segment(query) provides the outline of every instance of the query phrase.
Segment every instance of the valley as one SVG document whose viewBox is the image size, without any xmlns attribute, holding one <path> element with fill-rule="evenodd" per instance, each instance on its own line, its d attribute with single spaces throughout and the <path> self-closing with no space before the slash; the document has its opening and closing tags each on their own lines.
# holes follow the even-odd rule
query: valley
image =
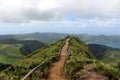
<svg viewBox="0 0 120 80">
<path fill-rule="evenodd" d="M 8 79 L 9 80 L 21 80 L 19 79 L 26 80 L 57 80 L 92 80 L 90 79 L 99 80 L 119 80 L 120 78 L 120 70 L 108 64 L 106 64 L 101 61 L 97 60 L 91 52 L 86 44 L 78 38 L 74 37 L 68 37 L 70 38 L 70 42 L 67 36 L 66 38 L 63 39 L 56 42 L 49 46 L 39 49 L 36 51 L 28 55 L 21 60 L 20 60 L 16 63 L 12 65 L 8 68 L 4 70 L 0 73 L 0 79 L 4 80 Z M 68 44 L 69 41 L 69 46 Z M 25 77 L 27 78 L 24 78 Z"/>
<path fill-rule="evenodd" d="M 16 62 L 16 61 L 29 54 L 32 52 L 33 52 L 38 49 L 43 47 L 47 45 L 43 43 L 36 40 L 23 40 L 21 41 L 13 39 L 3 39 L 5 40 L 0 40 L 0 63 L 8 64 L 12 64 Z"/>
</svg>

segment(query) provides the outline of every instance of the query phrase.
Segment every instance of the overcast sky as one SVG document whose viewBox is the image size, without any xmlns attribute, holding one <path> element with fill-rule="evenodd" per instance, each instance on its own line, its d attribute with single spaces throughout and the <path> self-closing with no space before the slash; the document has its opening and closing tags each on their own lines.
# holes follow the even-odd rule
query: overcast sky
<svg viewBox="0 0 120 80">
<path fill-rule="evenodd" d="M 120 35 L 120 0 L 0 0 L 0 34 L 18 34 L 22 33 L 41 32 L 49 32 L 68 33 L 76 33 L 83 34 L 81 33 L 93 34 L 97 34 L 116 35 Z"/>
</svg>

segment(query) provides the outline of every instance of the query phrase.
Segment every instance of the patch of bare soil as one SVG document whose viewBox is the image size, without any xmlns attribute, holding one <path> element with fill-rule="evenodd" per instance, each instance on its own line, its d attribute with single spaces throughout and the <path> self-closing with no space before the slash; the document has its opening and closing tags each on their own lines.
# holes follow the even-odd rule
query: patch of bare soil
<svg viewBox="0 0 120 80">
<path fill-rule="evenodd" d="M 93 70 L 95 67 L 94 65 L 88 64 L 90 65 L 85 65 L 84 67 L 85 71 L 81 72 L 80 75 L 82 80 L 110 80 L 108 78 L 102 75 L 98 74 Z"/>
</svg>

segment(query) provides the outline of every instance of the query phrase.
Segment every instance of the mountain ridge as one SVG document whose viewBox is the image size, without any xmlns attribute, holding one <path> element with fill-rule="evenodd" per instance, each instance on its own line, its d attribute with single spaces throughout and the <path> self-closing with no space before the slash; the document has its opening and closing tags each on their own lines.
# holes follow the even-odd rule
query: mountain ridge
<svg viewBox="0 0 120 80">
<path fill-rule="evenodd" d="M 55 42 L 67 36 L 68 35 L 70 35 L 78 37 L 82 40 L 89 44 L 90 43 L 96 44 L 94 43 L 98 44 L 110 46 L 116 48 L 120 48 L 120 45 L 117 43 L 120 43 L 120 35 L 96 35 L 82 34 L 72 34 L 58 33 L 42 33 L 36 32 L 38 33 L 32 33 L 22 34 L 8 35 L 0 35 L 0 39 L 6 39 L 10 38 L 20 40 L 38 40 L 44 43 L 50 44 Z"/>
<path fill-rule="evenodd" d="M 108 79 L 115 80 L 119 80 L 120 78 L 120 71 L 116 68 L 110 65 L 106 64 L 105 64 L 102 62 L 97 60 L 90 51 L 88 47 L 83 41 L 79 40 L 79 38 L 74 37 L 70 37 L 70 43 L 68 49 L 69 56 L 68 57 L 66 60 L 66 62 L 63 70 L 66 75 L 67 73 L 67 78 L 68 76 L 69 80 L 79 80 L 77 79 L 86 80 L 92 80 L 90 79 L 99 80 L 110 80 Z M 43 48 L 36 51 L 19 61 L 15 64 L 14 64 L 5 70 L 0 74 L 0 79 L 6 80 L 4 79 L 14 80 L 18 80 L 24 77 L 25 75 L 26 74 L 35 67 L 44 61 L 47 60 L 47 62 L 46 62 L 39 67 L 40 68 L 36 70 L 31 74 L 31 78 L 28 78 L 28 80 L 30 80 L 32 78 L 34 80 L 40 79 L 44 79 L 46 80 L 48 76 L 48 70 L 49 70 L 51 66 L 53 66 L 55 62 L 59 61 L 60 57 L 60 51 L 63 46 L 66 39 L 66 38 L 63 39 L 49 46 Z M 56 56 L 53 59 L 49 60 L 49 58 L 52 56 Z"/>
</svg>

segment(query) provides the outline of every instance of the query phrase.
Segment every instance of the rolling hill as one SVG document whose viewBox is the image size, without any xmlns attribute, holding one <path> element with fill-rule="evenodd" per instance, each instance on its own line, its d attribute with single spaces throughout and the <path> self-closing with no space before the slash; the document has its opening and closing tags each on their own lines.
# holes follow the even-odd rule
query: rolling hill
<svg viewBox="0 0 120 80">
<path fill-rule="evenodd" d="M 19 59 L 23 56 L 20 51 L 20 49 L 19 51 L 20 47 L 12 45 L 13 44 L 0 44 L 0 63 L 11 64 L 15 62 L 15 61 Z"/>
<path fill-rule="evenodd" d="M 70 35 L 78 37 L 85 42 L 89 44 L 91 43 L 92 44 L 97 44 L 104 45 L 116 48 L 119 48 L 120 50 L 120 43 L 119 45 L 120 41 L 120 35 L 96 35 L 82 34 L 71 34 L 57 33 L 41 33 L 38 32 L 34 33 L 22 34 L 8 35 L 0 35 L 0 40 L 6 39 L 10 39 L 23 40 L 37 40 L 44 43 L 49 44 L 53 43 L 63 38 L 68 35 Z"/>
<path fill-rule="evenodd" d="M 97 59 L 101 60 L 106 63 L 108 63 L 112 65 L 117 66 L 120 61 L 120 49 L 116 48 L 114 48 L 102 45 L 94 44 L 90 44 L 88 45 L 91 51 Z"/>
<path fill-rule="evenodd" d="M 32 80 L 51 80 L 51 77 L 52 77 L 52 80 L 58 80 L 57 76 L 60 78 L 66 78 L 69 80 L 107 80 L 120 80 L 120 71 L 116 68 L 108 64 L 104 64 L 103 62 L 97 60 L 93 55 L 86 44 L 82 41 L 77 38 L 73 37 L 67 37 L 65 39 L 59 40 L 59 41 L 55 43 L 40 49 L 39 49 L 23 58 L 0 73 L 0 79 L 5 80 Z M 63 75 L 55 74 L 54 79 L 53 78 L 53 76 L 51 76 L 50 77 L 51 70 L 52 68 L 54 72 L 57 67 L 58 72 L 57 70 L 56 72 L 60 73 L 59 72 Z M 70 38 L 70 41 L 66 41 L 69 39 L 67 38 Z M 58 68 L 62 67 L 61 68 L 61 69 Z M 57 64 L 59 65 L 56 65 Z M 62 69 L 64 70 L 61 70 Z"/>
<path fill-rule="evenodd" d="M 29 53 L 33 52 L 38 49 L 43 47 L 46 46 L 45 44 L 40 42 L 36 40 L 27 40 L 21 41 L 13 39 L 3 39 L 5 40 L 0 40 L 0 63 L 9 64 L 15 63 L 16 61 L 24 56 L 29 54 Z"/>
</svg>

